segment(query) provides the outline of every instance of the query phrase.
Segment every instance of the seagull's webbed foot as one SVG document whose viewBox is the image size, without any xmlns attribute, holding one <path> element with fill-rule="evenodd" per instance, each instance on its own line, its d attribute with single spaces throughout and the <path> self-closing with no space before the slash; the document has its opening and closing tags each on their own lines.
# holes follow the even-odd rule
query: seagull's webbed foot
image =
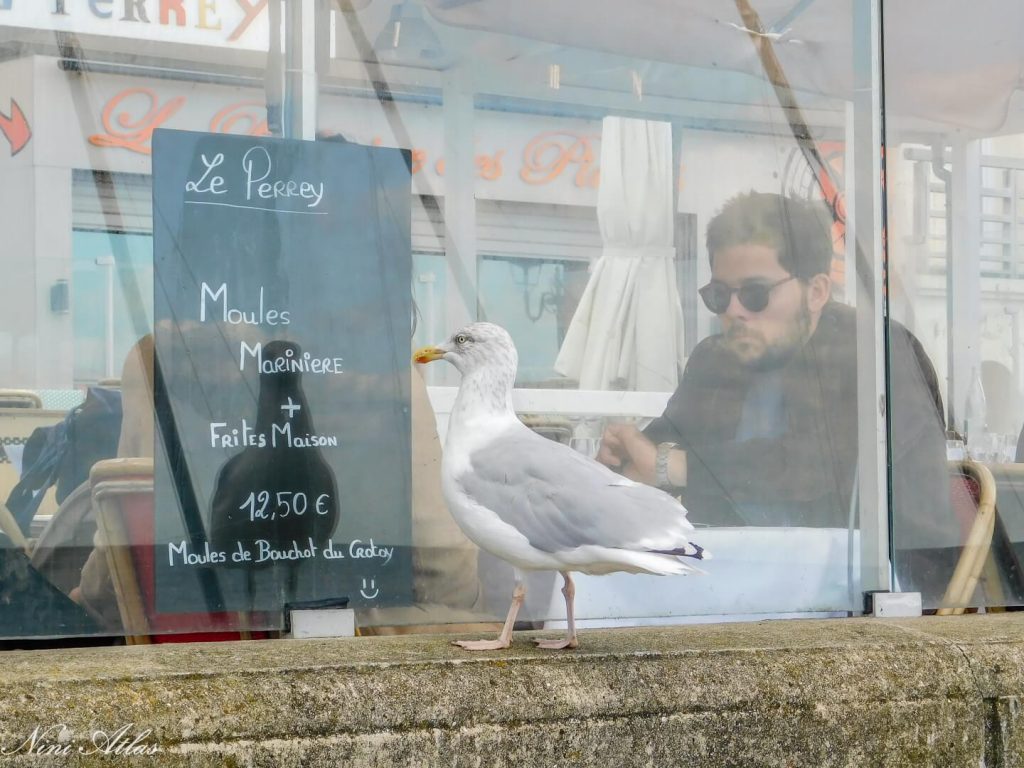
<svg viewBox="0 0 1024 768">
<path fill-rule="evenodd" d="M 570 638 L 565 638 L 558 640 L 534 639 L 537 648 L 549 650 L 576 649 L 579 645 L 577 637 L 574 636 Z"/>
<path fill-rule="evenodd" d="M 508 648 L 511 644 L 511 640 L 500 637 L 495 639 L 467 640 L 452 641 L 452 644 L 467 650 L 474 651 L 499 650 Z"/>
<path fill-rule="evenodd" d="M 538 639 L 534 640 L 538 648 L 551 650 L 574 649 L 579 645 L 575 629 L 574 610 L 574 602 L 575 588 L 574 583 L 568 571 L 561 571 L 564 582 L 562 590 L 566 605 L 567 621 L 567 633 L 565 638 L 561 640 L 552 640 Z"/>
<path fill-rule="evenodd" d="M 509 648 L 511 644 L 512 631 L 517 614 L 525 598 L 525 587 L 517 574 L 517 579 L 508 613 L 500 635 L 494 640 L 466 640 L 452 641 L 452 644 L 467 650 L 474 651 L 497 650 Z"/>
</svg>

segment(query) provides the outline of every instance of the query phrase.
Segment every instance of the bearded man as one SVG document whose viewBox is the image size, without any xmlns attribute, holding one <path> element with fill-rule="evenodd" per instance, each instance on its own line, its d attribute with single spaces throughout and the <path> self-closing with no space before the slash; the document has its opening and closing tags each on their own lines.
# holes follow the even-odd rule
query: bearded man
<svg viewBox="0 0 1024 768">
<path fill-rule="evenodd" d="M 699 292 L 708 309 L 720 319 L 720 332 L 701 341 L 688 360 L 680 383 L 663 413 L 642 432 L 625 423 L 607 427 L 597 459 L 634 479 L 680 494 L 694 522 L 717 525 L 848 527 L 858 458 L 856 311 L 832 299 L 830 271 L 833 250 L 829 215 L 821 205 L 773 194 L 751 192 L 732 198 L 708 225 L 707 242 L 712 278 Z M 889 337 L 893 512 L 896 546 L 914 547 L 916 535 L 949 523 L 943 413 L 935 372 L 920 343 L 901 325 L 890 322 Z"/>
</svg>

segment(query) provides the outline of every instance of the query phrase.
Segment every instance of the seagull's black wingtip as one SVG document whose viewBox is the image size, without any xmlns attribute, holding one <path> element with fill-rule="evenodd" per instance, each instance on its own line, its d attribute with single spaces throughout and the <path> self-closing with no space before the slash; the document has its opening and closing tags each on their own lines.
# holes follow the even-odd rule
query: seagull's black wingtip
<svg viewBox="0 0 1024 768">
<path fill-rule="evenodd" d="M 656 550 L 655 553 L 669 555 L 673 556 L 688 557 L 699 560 L 710 559 L 710 555 L 705 555 L 705 549 L 699 545 L 693 542 L 689 542 L 685 547 L 669 550 Z"/>
</svg>

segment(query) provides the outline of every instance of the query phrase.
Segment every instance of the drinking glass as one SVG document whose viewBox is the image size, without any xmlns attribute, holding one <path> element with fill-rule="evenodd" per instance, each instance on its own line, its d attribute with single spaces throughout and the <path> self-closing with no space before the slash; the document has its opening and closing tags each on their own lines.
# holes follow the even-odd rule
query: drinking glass
<svg viewBox="0 0 1024 768">
<path fill-rule="evenodd" d="M 599 417 L 586 417 L 581 419 L 576 423 L 569 444 L 571 448 L 590 458 L 595 458 L 599 450 L 601 435 L 603 431 L 603 419 Z"/>
</svg>

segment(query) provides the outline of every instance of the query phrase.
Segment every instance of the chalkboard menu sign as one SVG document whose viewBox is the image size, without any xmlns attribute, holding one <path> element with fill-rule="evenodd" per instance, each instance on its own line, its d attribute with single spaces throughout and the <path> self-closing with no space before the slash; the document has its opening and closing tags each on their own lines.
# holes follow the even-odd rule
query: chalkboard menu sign
<svg viewBox="0 0 1024 768">
<path fill-rule="evenodd" d="M 411 320 L 410 182 L 408 155 L 399 150 L 337 142 L 309 142 L 160 130 L 153 137 L 155 289 L 155 401 L 158 437 L 155 453 L 155 576 L 157 609 L 162 612 L 215 611 L 267 611 L 278 617 L 283 604 L 348 597 L 354 607 L 402 604 L 411 600 L 410 443 L 409 364 Z"/>
</svg>

